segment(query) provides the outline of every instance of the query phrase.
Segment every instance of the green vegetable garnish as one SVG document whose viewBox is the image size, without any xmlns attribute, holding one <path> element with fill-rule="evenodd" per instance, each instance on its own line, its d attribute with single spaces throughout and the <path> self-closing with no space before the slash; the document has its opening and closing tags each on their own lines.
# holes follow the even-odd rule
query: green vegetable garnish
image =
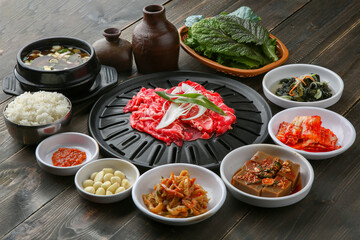
<svg viewBox="0 0 360 240">
<path fill-rule="evenodd" d="M 156 94 L 165 99 L 174 103 L 178 103 L 179 104 L 183 103 L 196 104 L 204 107 L 222 115 L 227 115 L 224 111 L 212 102 L 206 97 L 202 94 L 198 93 L 176 94 L 171 94 L 167 93 L 164 91 L 155 91 Z"/>
<path fill-rule="evenodd" d="M 70 49 L 64 48 L 57 51 L 59 53 L 64 53 L 70 51 L 68 50 Z"/>
<path fill-rule="evenodd" d="M 276 44 L 276 39 L 270 39 L 268 30 L 257 23 L 260 19 L 250 8 L 244 7 L 228 15 L 219 15 L 215 17 L 201 20 L 192 24 L 188 31 L 188 38 L 185 40 L 185 44 L 206 57 L 226 66 L 245 69 L 257 68 L 278 60 L 275 50 Z"/>
</svg>

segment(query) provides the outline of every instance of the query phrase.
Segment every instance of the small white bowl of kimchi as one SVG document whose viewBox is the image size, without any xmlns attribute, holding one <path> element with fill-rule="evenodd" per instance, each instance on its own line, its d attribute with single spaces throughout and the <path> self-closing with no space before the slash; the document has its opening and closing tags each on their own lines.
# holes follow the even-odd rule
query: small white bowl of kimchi
<svg viewBox="0 0 360 240">
<path fill-rule="evenodd" d="M 159 222 L 170 225 L 188 225 L 197 223 L 209 218 L 217 212 L 222 206 L 226 198 L 226 188 L 220 177 L 210 170 L 197 165 L 182 163 L 174 163 L 156 167 L 142 174 L 133 187 L 132 193 L 132 197 L 135 204 L 145 215 Z"/>
<path fill-rule="evenodd" d="M 315 160 L 328 159 L 336 156 L 344 152 L 351 147 L 355 140 L 356 136 L 356 131 L 352 124 L 344 117 L 332 111 L 326 109 L 314 107 L 297 107 L 284 110 L 273 116 L 269 122 L 268 127 L 269 134 L 274 142 L 279 145 L 296 151 L 308 159 Z"/>
</svg>

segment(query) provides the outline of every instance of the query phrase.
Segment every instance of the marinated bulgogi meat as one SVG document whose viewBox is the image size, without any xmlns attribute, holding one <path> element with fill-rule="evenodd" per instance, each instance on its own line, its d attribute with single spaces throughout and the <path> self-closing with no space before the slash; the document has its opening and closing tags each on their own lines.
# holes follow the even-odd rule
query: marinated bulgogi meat
<svg viewBox="0 0 360 240">
<path fill-rule="evenodd" d="M 181 82 L 178 86 L 170 89 L 161 89 L 163 88 L 150 89 L 142 88 L 128 103 L 123 109 L 124 113 L 131 112 L 130 123 L 133 128 L 150 134 L 156 138 L 165 142 L 169 145 L 173 142 L 180 147 L 183 143 L 183 141 L 190 141 L 198 139 L 206 139 L 223 134 L 228 130 L 231 129 L 231 126 L 236 120 L 233 109 L 225 105 L 220 95 L 215 92 L 207 90 L 201 85 L 188 80 L 189 81 Z M 161 120 L 170 106 L 171 102 L 159 96 L 154 92 L 159 91 L 165 91 L 172 94 L 176 87 L 177 90 L 181 87 L 183 83 L 190 86 L 198 92 L 202 94 L 224 111 L 227 115 L 222 115 L 208 109 L 201 116 L 194 119 L 186 120 L 198 113 L 199 107 L 195 106 L 185 115 L 181 116 L 166 127 L 162 128 L 157 128 Z M 184 93 L 184 91 L 183 90 L 175 92 L 179 94 Z"/>
</svg>

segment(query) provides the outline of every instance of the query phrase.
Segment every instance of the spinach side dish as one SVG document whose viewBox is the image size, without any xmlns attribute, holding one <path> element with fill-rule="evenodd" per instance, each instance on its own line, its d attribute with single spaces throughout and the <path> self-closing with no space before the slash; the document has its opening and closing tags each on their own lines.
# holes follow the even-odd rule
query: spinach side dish
<svg viewBox="0 0 360 240">
<path fill-rule="evenodd" d="M 326 82 L 320 82 L 320 75 L 311 73 L 313 74 L 308 75 L 304 75 L 296 77 L 281 79 L 278 86 L 275 87 L 275 95 L 279 96 L 285 99 L 302 102 L 311 102 L 323 100 L 329 98 L 333 95 L 331 90 Z"/>
</svg>

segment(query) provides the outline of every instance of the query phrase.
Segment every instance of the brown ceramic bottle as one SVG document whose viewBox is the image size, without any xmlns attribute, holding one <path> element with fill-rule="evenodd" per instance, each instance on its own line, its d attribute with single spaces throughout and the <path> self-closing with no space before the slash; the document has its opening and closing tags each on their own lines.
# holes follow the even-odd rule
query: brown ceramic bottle
<svg viewBox="0 0 360 240">
<path fill-rule="evenodd" d="M 104 30 L 103 35 L 105 38 L 96 41 L 93 45 L 96 54 L 101 64 L 111 66 L 115 68 L 118 72 L 122 72 L 131 70 L 132 66 L 132 47 L 130 42 L 124 39 L 119 38 L 120 34 L 121 34 L 121 30 L 114 28 L 109 28 Z"/>
<path fill-rule="evenodd" d="M 166 19 L 164 6 L 158 5 L 148 5 L 143 10 L 143 21 L 135 27 L 132 39 L 132 44 L 136 65 L 139 73 L 144 74 L 156 72 L 178 70 L 179 46 L 179 36 L 176 27 Z"/>
</svg>

